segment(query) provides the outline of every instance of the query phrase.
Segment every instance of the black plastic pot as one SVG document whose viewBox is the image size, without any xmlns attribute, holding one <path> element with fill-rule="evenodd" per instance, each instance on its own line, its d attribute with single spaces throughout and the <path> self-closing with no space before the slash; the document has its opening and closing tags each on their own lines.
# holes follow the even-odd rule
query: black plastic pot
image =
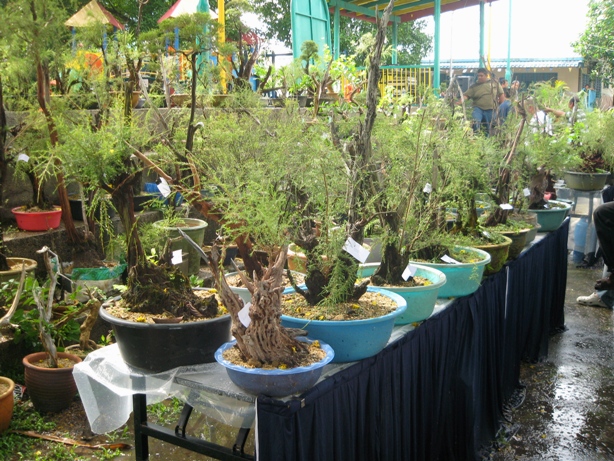
<svg viewBox="0 0 614 461">
<path fill-rule="evenodd" d="M 171 324 L 152 324 L 127 321 L 110 315 L 103 306 L 100 310 L 100 318 L 112 326 L 115 338 L 123 359 L 128 365 L 151 372 L 159 372 L 183 366 L 214 362 L 215 351 L 223 344 L 231 340 L 231 317 L 227 315 L 208 320 Z"/>
</svg>

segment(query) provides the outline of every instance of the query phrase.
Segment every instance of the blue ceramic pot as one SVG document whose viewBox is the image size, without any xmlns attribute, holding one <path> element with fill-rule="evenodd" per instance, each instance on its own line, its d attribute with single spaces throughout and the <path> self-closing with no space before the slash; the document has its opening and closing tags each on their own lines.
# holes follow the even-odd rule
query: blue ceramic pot
<svg viewBox="0 0 614 461">
<path fill-rule="evenodd" d="M 404 313 L 407 308 L 407 303 L 402 297 L 395 293 L 376 287 L 368 287 L 367 291 L 374 292 L 387 296 L 396 302 L 398 307 L 395 311 L 378 318 L 341 321 L 325 320 L 310 320 L 282 315 L 282 325 L 287 327 L 307 330 L 309 338 L 320 340 L 330 345 L 336 353 L 333 362 L 346 362 L 357 361 L 375 355 L 385 347 L 390 337 L 396 318 Z M 284 294 L 295 293 L 293 288 L 284 289 Z"/>
<path fill-rule="evenodd" d="M 307 366 L 288 369 L 273 369 L 247 368 L 228 361 L 223 358 L 223 352 L 237 344 L 235 339 L 222 345 L 215 353 L 215 360 L 226 368 L 229 377 L 235 385 L 252 394 L 258 395 L 262 394 L 274 397 L 281 397 L 304 392 L 315 384 L 321 375 L 323 367 L 332 361 L 335 354 L 330 346 L 320 340 L 321 348 L 326 352 L 326 357 L 321 361 Z M 310 339 L 299 337 L 299 341 L 312 342 Z"/>
<path fill-rule="evenodd" d="M 468 295 L 476 291 L 480 285 L 486 265 L 491 262 L 491 256 L 485 251 L 476 248 L 466 247 L 455 247 L 459 250 L 464 250 L 475 254 L 481 260 L 471 263 L 452 264 L 442 263 L 433 263 L 417 262 L 414 264 L 425 266 L 436 269 L 444 273 L 446 277 L 446 283 L 439 289 L 439 297 L 458 297 Z"/>
<path fill-rule="evenodd" d="M 425 278 L 431 282 L 430 285 L 411 287 L 386 287 L 384 288 L 403 297 L 407 304 L 407 308 L 404 313 L 398 316 L 395 321 L 395 325 L 400 325 L 423 321 L 431 315 L 434 309 L 440 289 L 446 282 L 446 277 L 444 273 L 436 269 L 421 265 L 416 264 L 416 276 Z M 372 264 L 363 264 L 358 273 L 364 277 L 372 276 L 381 263 Z"/>
</svg>

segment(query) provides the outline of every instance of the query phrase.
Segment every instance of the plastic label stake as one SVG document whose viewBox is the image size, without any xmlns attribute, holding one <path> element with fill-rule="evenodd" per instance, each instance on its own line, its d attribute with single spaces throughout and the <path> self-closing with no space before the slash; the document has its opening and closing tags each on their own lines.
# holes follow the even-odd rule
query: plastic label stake
<svg viewBox="0 0 614 461">
<path fill-rule="evenodd" d="M 18 161 L 22 161 L 27 163 L 28 162 L 30 157 L 26 154 L 22 153 L 18 155 L 17 160 Z"/>
<path fill-rule="evenodd" d="M 526 197 L 530 196 L 530 192 L 529 188 L 524 188 L 523 191 L 524 196 Z"/>
<path fill-rule="evenodd" d="M 177 265 L 182 263 L 182 250 L 180 249 L 172 252 L 171 264 L 173 265 Z"/>
<path fill-rule="evenodd" d="M 366 261 L 369 255 L 369 251 L 360 245 L 360 244 L 350 237 L 349 237 L 342 248 L 360 262 L 363 263 Z"/>
<path fill-rule="evenodd" d="M 505 204 L 500 204 L 500 208 L 504 210 L 513 210 L 513 206 L 511 204 L 507 203 Z"/>
<path fill-rule="evenodd" d="M 406 281 L 416 273 L 417 267 L 412 265 L 413 264 L 409 263 L 404 270 L 402 274 L 402 278 Z"/>
<path fill-rule="evenodd" d="M 426 183 L 426 184 L 423 189 L 423 192 L 429 194 L 432 192 L 432 185 L 430 183 Z"/>
<path fill-rule="evenodd" d="M 445 262 L 448 263 L 457 264 L 461 264 L 460 262 L 454 259 L 448 255 L 445 255 L 440 258 L 440 259 Z"/>
<path fill-rule="evenodd" d="M 238 317 L 241 322 L 246 328 L 250 325 L 251 321 L 251 317 L 249 315 L 249 310 L 251 306 L 251 302 L 248 302 L 238 313 Z"/>
<path fill-rule="evenodd" d="M 160 191 L 165 198 L 169 196 L 171 192 L 170 186 L 169 186 L 167 182 L 164 178 L 160 178 L 160 184 L 157 185 L 158 190 Z"/>
</svg>

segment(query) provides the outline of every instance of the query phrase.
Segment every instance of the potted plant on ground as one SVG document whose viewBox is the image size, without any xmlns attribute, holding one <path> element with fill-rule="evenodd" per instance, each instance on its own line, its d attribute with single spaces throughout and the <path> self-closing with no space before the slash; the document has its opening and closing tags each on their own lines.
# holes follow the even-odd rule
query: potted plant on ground
<svg viewBox="0 0 614 461">
<path fill-rule="evenodd" d="M 50 251 L 46 246 L 38 252 L 42 252 L 49 277 L 48 286 L 44 289 L 36 284 L 32 291 L 39 311 L 39 329 L 41 341 L 45 352 L 32 353 L 23 358 L 25 384 L 35 408 L 41 412 L 58 412 L 68 407 L 76 394 L 77 390 L 72 374 L 72 366 L 82 360 L 75 355 L 57 351 L 53 335 L 52 312 L 55 288 L 57 283 L 57 273 L 52 266 Z"/>
</svg>

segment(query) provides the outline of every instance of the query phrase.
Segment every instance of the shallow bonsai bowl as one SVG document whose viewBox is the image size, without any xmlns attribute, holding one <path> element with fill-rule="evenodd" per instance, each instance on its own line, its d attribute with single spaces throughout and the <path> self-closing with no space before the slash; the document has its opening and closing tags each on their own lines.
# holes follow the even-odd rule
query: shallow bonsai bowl
<svg viewBox="0 0 614 461">
<path fill-rule="evenodd" d="M 468 247 L 455 247 L 459 250 L 464 250 L 475 254 L 481 260 L 470 263 L 451 264 L 443 263 L 434 263 L 416 262 L 417 265 L 422 265 L 436 269 L 444 273 L 446 277 L 446 283 L 439 289 L 439 297 L 456 297 L 468 295 L 474 292 L 479 288 L 485 268 L 491 262 L 491 255 L 487 252 L 476 248 Z"/>
<path fill-rule="evenodd" d="M 560 205 L 564 207 L 558 207 L 547 209 L 539 209 L 529 210 L 536 213 L 538 217 L 538 222 L 541 227 L 538 232 L 549 232 L 558 229 L 564 220 L 571 208 L 571 204 L 566 202 L 550 200 L 548 203 Z"/>
<path fill-rule="evenodd" d="M 321 348 L 325 351 L 326 355 L 324 359 L 308 366 L 284 369 L 273 369 L 249 368 L 238 365 L 224 359 L 223 352 L 237 344 L 235 340 L 222 345 L 215 353 L 215 360 L 226 368 L 229 378 L 239 387 L 252 394 L 258 395 L 262 394 L 274 397 L 281 397 L 304 392 L 313 386 L 320 377 L 324 366 L 332 361 L 335 354 L 331 346 L 320 341 Z M 298 341 L 312 341 L 306 338 L 298 337 Z"/>
<path fill-rule="evenodd" d="M 423 321 L 431 315 L 433 311 L 441 288 L 446 282 L 446 278 L 445 274 L 437 269 L 421 265 L 415 264 L 416 269 L 415 276 L 422 277 L 428 279 L 431 283 L 430 285 L 411 287 L 386 287 L 384 288 L 403 297 L 407 303 L 407 308 L 404 313 L 398 316 L 395 321 L 395 325 L 399 325 Z M 361 268 L 361 275 L 365 277 L 373 275 L 380 263 L 366 263 Z"/>
<path fill-rule="evenodd" d="M 282 325 L 287 327 L 307 330 L 309 338 L 320 340 L 330 345 L 336 353 L 333 362 L 348 362 L 360 360 L 374 355 L 381 351 L 386 345 L 390 337 L 396 318 L 406 312 L 407 306 L 405 299 L 397 294 L 377 287 L 368 287 L 366 291 L 380 293 L 394 300 L 398 306 L 396 310 L 383 316 L 370 319 L 351 320 L 345 321 L 323 320 L 312 320 L 282 315 Z M 283 293 L 290 294 L 294 293 L 294 288 L 286 288 Z"/>
</svg>

